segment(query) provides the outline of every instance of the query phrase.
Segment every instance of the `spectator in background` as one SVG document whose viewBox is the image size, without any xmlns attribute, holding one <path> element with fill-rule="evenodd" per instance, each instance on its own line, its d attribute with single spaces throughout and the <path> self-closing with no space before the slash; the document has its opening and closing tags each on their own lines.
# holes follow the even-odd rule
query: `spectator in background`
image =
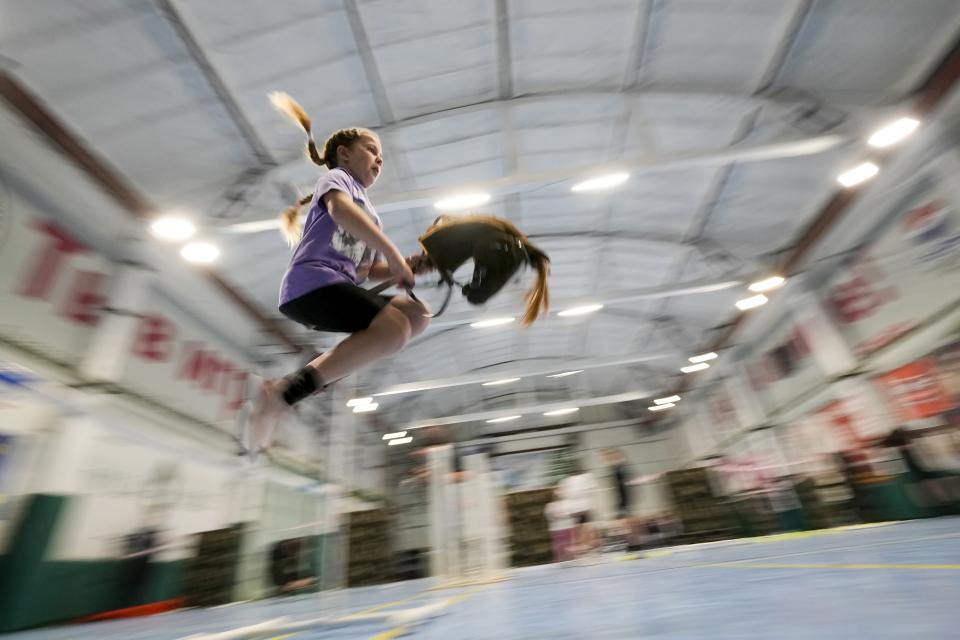
<svg viewBox="0 0 960 640">
<path fill-rule="evenodd" d="M 615 505 L 616 517 L 621 520 L 629 518 L 632 512 L 631 489 L 629 484 L 627 459 L 619 448 L 609 448 L 604 450 L 603 456 L 609 467 L 609 476 L 615 499 Z"/>
<path fill-rule="evenodd" d="M 552 544 L 554 560 L 558 563 L 573 559 L 572 550 L 576 531 L 573 520 L 570 515 L 566 502 L 561 498 L 559 489 L 554 489 L 553 500 L 545 506 L 545 515 L 548 523 Z"/>
<path fill-rule="evenodd" d="M 280 594 L 289 594 L 311 586 L 314 582 L 313 578 L 307 575 L 302 569 L 302 561 L 301 552 L 303 547 L 301 538 L 293 538 L 276 542 L 271 549 L 270 560 L 270 574 L 274 585 Z"/>
<path fill-rule="evenodd" d="M 573 473 L 562 480 L 558 486 L 558 494 L 567 505 L 567 510 L 574 522 L 576 545 L 574 549 L 574 554 L 580 556 L 593 550 L 595 546 L 595 538 L 592 526 L 594 506 L 598 487 L 593 474 L 585 470 L 579 461 L 574 460 L 572 464 Z"/>
</svg>

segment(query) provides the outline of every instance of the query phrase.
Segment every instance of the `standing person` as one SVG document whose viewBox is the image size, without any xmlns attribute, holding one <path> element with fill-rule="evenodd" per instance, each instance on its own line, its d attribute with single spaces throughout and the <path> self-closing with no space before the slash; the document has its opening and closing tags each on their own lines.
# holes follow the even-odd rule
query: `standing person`
<svg viewBox="0 0 960 640">
<path fill-rule="evenodd" d="M 617 448 L 609 448 L 604 451 L 604 457 L 609 467 L 611 485 L 614 492 L 616 517 L 621 520 L 631 517 L 631 488 L 629 484 L 627 460 L 622 451 Z"/>
<path fill-rule="evenodd" d="M 555 562 L 562 562 L 572 559 L 571 552 L 575 530 L 573 520 L 570 516 L 566 502 L 561 498 L 559 489 L 555 489 L 553 493 L 553 500 L 546 505 L 545 512 L 552 543 L 553 554 Z"/>
<path fill-rule="evenodd" d="M 573 474 L 561 480 L 558 489 L 558 493 L 567 506 L 567 510 L 574 522 L 576 547 L 574 551 L 575 555 L 581 555 L 593 549 L 595 545 L 595 540 L 592 527 L 594 503 L 597 490 L 597 483 L 592 473 L 585 471 L 579 461 L 573 461 Z"/>
<path fill-rule="evenodd" d="M 332 349 L 311 361 L 305 367 L 281 380 L 263 382 L 251 418 L 247 447 L 255 451 L 267 449 L 281 412 L 332 383 L 376 361 L 400 351 L 410 339 L 422 333 L 429 323 L 427 308 L 407 295 L 387 296 L 374 294 L 360 286 L 367 280 L 389 281 L 409 291 L 414 285 L 414 274 L 430 269 L 420 254 L 406 258 L 382 230 L 382 223 L 366 192 L 380 176 L 383 158 L 379 137 L 369 129 L 353 128 L 337 130 L 319 147 L 313 139 L 310 120 L 303 108 L 286 94 L 271 94 L 274 105 L 297 122 L 308 135 L 307 152 L 313 162 L 329 170 L 318 181 L 312 194 L 281 214 L 281 230 L 294 252 L 281 282 L 278 309 L 285 316 L 313 330 L 350 334 Z M 302 205 L 309 205 L 305 222 L 301 226 L 298 215 Z"/>
</svg>

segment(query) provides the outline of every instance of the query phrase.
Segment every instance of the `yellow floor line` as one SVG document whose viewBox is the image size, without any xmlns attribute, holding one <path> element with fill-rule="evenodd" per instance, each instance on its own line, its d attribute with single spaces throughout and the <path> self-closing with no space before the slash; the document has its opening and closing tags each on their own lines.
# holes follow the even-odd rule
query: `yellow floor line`
<svg viewBox="0 0 960 640">
<path fill-rule="evenodd" d="M 369 640 L 391 640 L 404 634 L 408 629 L 408 625 L 402 625 L 373 636 Z M 479 586 L 471 591 L 451 598 L 447 600 L 447 606 L 451 606 L 459 603 L 473 596 L 494 584 L 492 583 Z"/>
<path fill-rule="evenodd" d="M 781 533 L 747 538 L 750 542 L 757 543 L 765 543 L 832 535 L 845 532 L 887 526 L 895 523 L 893 522 L 877 522 L 873 523 L 867 523 L 834 527 L 830 528 Z"/>
<path fill-rule="evenodd" d="M 371 640 L 392 640 L 406 633 L 408 627 L 404 626 L 400 626 L 390 630 L 383 632 L 372 637 Z"/>
<path fill-rule="evenodd" d="M 421 597 L 430 591 L 426 589 L 405 598 L 373 606 L 347 615 L 343 618 L 348 620 L 352 617 L 371 613 L 394 606 L 401 605 Z M 270 640 L 284 640 L 297 634 L 295 633 L 272 637 Z M 385 640 L 397 637 L 397 635 L 384 635 L 375 637 L 378 640 Z"/>
<path fill-rule="evenodd" d="M 349 619 L 354 616 L 363 615 L 376 612 L 376 611 L 406 603 L 421 597 L 427 593 L 427 590 L 423 590 L 405 598 L 381 604 L 347 615 L 344 619 Z"/>
<path fill-rule="evenodd" d="M 748 568 L 781 569 L 841 569 L 866 570 L 960 570 L 960 564 L 855 564 L 807 563 L 766 563 L 733 561 L 733 562 L 698 564 L 689 566 L 700 568 Z"/>
</svg>

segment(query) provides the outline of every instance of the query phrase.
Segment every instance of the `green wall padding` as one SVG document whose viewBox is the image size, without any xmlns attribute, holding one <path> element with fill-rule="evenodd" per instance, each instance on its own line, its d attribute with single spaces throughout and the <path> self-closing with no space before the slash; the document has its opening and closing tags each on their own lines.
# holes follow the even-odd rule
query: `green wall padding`
<svg viewBox="0 0 960 640">
<path fill-rule="evenodd" d="M 188 561 L 150 563 L 145 577 L 136 593 L 127 593 L 129 563 L 114 558 L 82 561 L 50 560 L 48 550 L 58 525 L 69 505 L 70 497 L 51 495 L 33 495 L 28 498 L 21 518 L 16 526 L 6 555 L 0 558 L 0 633 L 67 621 L 107 611 L 175 598 L 182 594 L 183 579 Z"/>
</svg>

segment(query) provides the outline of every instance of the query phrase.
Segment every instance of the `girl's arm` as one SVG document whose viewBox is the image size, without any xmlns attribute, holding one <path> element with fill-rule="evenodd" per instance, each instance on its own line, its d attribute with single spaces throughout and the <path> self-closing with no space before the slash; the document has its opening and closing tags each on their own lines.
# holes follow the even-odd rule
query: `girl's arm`
<svg viewBox="0 0 960 640">
<path fill-rule="evenodd" d="M 374 249 L 380 251 L 386 259 L 390 278 L 399 286 L 409 289 L 415 285 L 414 275 L 400 251 L 374 223 L 364 211 L 354 203 L 347 193 L 337 190 L 331 190 L 322 196 L 330 214 L 337 223 L 348 232 L 361 240 Z"/>
<path fill-rule="evenodd" d="M 404 259 L 409 266 L 415 275 L 428 272 L 434 269 L 424 255 L 420 254 L 415 254 Z M 385 261 L 379 261 L 371 265 L 367 278 L 373 281 L 382 281 L 391 278 L 389 263 Z"/>
<path fill-rule="evenodd" d="M 394 264 L 403 262 L 403 257 L 400 251 L 374 223 L 362 208 L 356 205 L 347 193 L 337 190 L 331 190 L 322 196 L 330 214 L 336 222 L 348 232 L 384 255 L 388 264 Z"/>
</svg>

